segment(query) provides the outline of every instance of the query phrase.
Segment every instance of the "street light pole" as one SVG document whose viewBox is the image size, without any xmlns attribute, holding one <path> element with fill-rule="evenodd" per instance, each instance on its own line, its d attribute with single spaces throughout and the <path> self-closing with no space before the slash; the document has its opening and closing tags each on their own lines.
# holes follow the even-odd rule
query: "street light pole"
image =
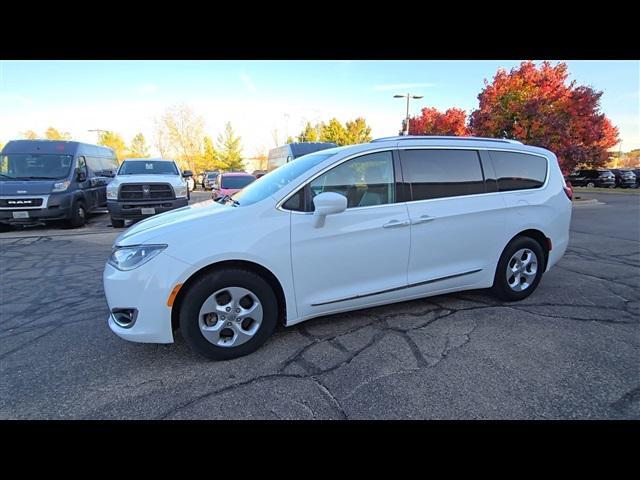
<svg viewBox="0 0 640 480">
<path fill-rule="evenodd" d="M 413 95 L 409 93 L 405 93 L 407 94 L 398 94 L 394 95 L 394 98 L 405 98 L 405 96 L 407 100 L 406 109 L 406 113 L 405 128 L 404 135 L 407 136 L 409 135 L 409 123 L 410 119 L 409 114 L 409 105 L 410 99 L 420 99 L 424 97 L 421 95 Z"/>
<path fill-rule="evenodd" d="M 104 132 L 105 133 L 111 132 L 109 130 L 99 129 L 90 129 L 87 131 L 91 132 L 95 132 L 99 134 Z"/>
</svg>

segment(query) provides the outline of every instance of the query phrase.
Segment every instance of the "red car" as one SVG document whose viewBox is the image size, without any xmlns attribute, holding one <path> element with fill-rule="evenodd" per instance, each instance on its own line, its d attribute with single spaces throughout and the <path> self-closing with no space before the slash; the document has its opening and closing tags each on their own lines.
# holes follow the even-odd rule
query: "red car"
<svg viewBox="0 0 640 480">
<path fill-rule="evenodd" d="M 251 183 L 256 180 L 256 177 L 245 172 L 231 172 L 227 173 L 222 173 L 218 175 L 212 187 L 212 198 L 216 200 L 227 195 L 232 195 Z"/>
</svg>

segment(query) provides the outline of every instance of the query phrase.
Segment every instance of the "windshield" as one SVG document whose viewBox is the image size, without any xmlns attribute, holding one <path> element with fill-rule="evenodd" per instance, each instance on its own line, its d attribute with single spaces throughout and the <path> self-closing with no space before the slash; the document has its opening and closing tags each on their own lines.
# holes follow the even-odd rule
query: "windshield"
<svg viewBox="0 0 640 480">
<path fill-rule="evenodd" d="M 60 179 L 67 178 L 70 172 L 73 158 L 71 155 L 49 154 L 8 154 L 2 156 L 0 163 L 0 180 L 6 180 L 7 178 L 24 179 Z"/>
<path fill-rule="evenodd" d="M 314 153 L 302 156 L 292 161 L 281 166 L 258 179 L 246 188 L 235 194 L 231 198 L 239 204 L 243 206 L 252 204 L 262 200 L 274 194 L 311 168 L 337 153 L 339 149 L 326 150 L 321 153 Z"/>
<path fill-rule="evenodd" d="M 165 175 L 178 175 L 178 171 L 174 163 L 170 161 L 125 161 L 121 166 L 117 174 L 120 175 L 156 174 Z"/>
<path fill-rule="evenodd" d="M 230 176 L 224 176 L 223 174 L 221 182 L 221 189 L 239 189 L 243 188 L 251 183 L 256 180 L 254 176 L 247 175 L 237 176 L 238 175 Z"/>
</svg>

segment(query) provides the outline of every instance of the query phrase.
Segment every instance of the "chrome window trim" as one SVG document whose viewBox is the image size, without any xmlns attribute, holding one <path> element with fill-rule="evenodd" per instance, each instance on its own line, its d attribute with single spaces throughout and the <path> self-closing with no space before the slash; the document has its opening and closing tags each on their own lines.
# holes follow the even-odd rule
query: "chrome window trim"
<svg viewBox="0 0 640 480">
<path fill-rule="evenodd" d="M 0 200 L 19 200 L 20 197 L 25 198 L 42 199 L 42 205 L 38 206 L 29 206 L 25 207 L 17 206 L 4 207 L 0 207 L 0 210 L 35 210 L 44 209 L 48 208 L 48 200 L 51 195 L 36 195 L 20 194 L 15 195 L 0 195 Z"/>
<path fill-rule="evenodd" d="M 308 183 L 332 168 L 342 163 L 358 156 L 384 151 L 417 149 L 422 150 L 427 149 L 448 150 L 453 149 L 483 151 L 498 151 L 525 154 L 537 156 L 545 159 L 546 163 L 545 181 L 542 186 L 536 188 L 528 189 L 488 192 L 468 195 L 460 195 L 418 200 L 412 200 L 404 202 L 395 202 L 391 204 L 378 205 L 363 207 L 355 207 L 347 209 L 349 211 L 368 208 L 377 208 L 398 203 L 413 204 L 421 202 L 428 202 L 440 200 L 465 197 L 470 198 L 481 196 L 518 193 L 534 192 L 545 189 L 548 185 L 550 174 L 549 157 L 541 153 L 533 152 L 522 149 L 499 148 L 483 146 L 483 147 L 462 146 L 422 145 L 397 145 L 393 147 L 378 148 L 363 152 L 359 152 L 348 156 L 336 163 L 326 167 L 316 174 L 304 180 L 287 195 L 276 204 L 276 209 L 287 213 L 303 215 L 313 215 L 313 212 L 303 212 L 285 209 L 281 207 L 289 198 L 295 194 Z M 395 171 L 394 173 L 394 183 L 395 181 Z"/>
</svg>

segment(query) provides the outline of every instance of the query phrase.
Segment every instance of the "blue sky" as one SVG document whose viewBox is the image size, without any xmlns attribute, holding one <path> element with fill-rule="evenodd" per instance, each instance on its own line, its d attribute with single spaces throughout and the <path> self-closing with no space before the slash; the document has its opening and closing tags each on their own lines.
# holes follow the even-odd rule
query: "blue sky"
<svg viewBox="0 0 640 480">
<path fill-rule="evenodd" d="M 409 92 L 424 95 L 424 99 L 412 102 L 413 115 L 426 105 L 438 108 L 459 107 L 469 112 L 477 107 L 477 95 L 483 86 L 484 79 L 491 79 L 499 67 L 509 68 L 518 65 L 519 61 L 0 61 L 0 142 L 7 142 L 29 128 L 42 133 L 49 125 L 70 132 L 76 139 L 93 142 L 97 135 L 86 130 L 97 128 L 113 130 L 121 134 L 128 143 L 137 132 L 143 132 L 149 144 L 153 145 L 153 120 L 169 106 L 184 102 L 204 118 L 207 133 L 215 138 L 229 120 L 242 138 L 245 156 L 274 147 L 273 131 L 277 130 L 280 144 L 289 135 L 298 134 L 306 120 L 314 122 L 336 117 L 343 121 L 363 115 L 372 127 L 373 136 L 396 135 L 405 111 L 403 100 L 392 98 L 395 93 Z M 640 61 L 568 61 L 570 78 L 604 92 L 601 102 L 602 109 L 620 129 L 623 151 L 640 147 Z"/>
</svg>

